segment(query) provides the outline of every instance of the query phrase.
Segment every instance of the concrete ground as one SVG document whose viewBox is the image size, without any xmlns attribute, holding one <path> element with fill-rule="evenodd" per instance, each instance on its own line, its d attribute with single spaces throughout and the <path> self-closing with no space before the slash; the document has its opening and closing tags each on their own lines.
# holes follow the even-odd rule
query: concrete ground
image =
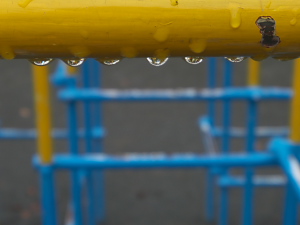
<svg viewBox="0 0 300 225">
<path fill-rule="evenodd" d="M 204 215 L 205 181 L 205 171 L 197 170 L 112 171 L 106 172 L 107 214 L 106 225 L 119 225 L 123 224 L 138 225 L 203 225 L 212 224 L 205 221 Z M 204 152 L 199 131 L 196 122 L 199 116 L 206 113 L 206 107 L 204 103 L 107 103 L 104 107 L 104 117 L 105 125 L 108 135 L 105 141 L 105 150 L 109 153 L 137 152 Z M 41 224 L 40 215 L 38 175 L 31 165 L 31 158 L 36 150 L 35 141 L 18 141 L 0 140 L 1 151 L 0 164 L 0 225 L 36 225 Z M 181 59 L 170 59 L 166 65 L 157 68 L 149 65 L 145 59 L 123 60 L 120 64 L 110 67 L 103 67 L 103 86 L 125 89 L 130 88 L 171 88 L 192 87 L 201 88 L 206 86 L 206 62 L 196 66 L 189 65 Z M 0 79 L 0 113 L 1 127 L 28 128 L 34 127 L 34 116 L 32 90 L 32 80 L 30 72 L 30 64 L 25 60 L 16 60 L 12 61 L 0 61 L 1 74 Z M 282 189 L 257 189 L 255 200 L 255 225 L 262 225 L 269 224 L 276 225 L 281 224 L 284 194 Z M 273 60 L 267 60 L 263 62 L 262 74 L 262 85 L 286 87 L 291 86 L 292 62 L 280 62 Z M 260 104 L 259 113 L 259 125 L 288 125 L 289 104 L 285 102 L 268 102 Z M 230 191 L 230 225 L 239 225 L 241 220 L 243 196 L 242 190 L 234 189 Z M 58 175 L 58 190 L 60 217 L 62 222 L 69 194 L 68 175 L 65 171 Z M 55 127 L 66 127 L 66 117 L 64 105 L 55 99 L 57 89 L 53 89 L 53 115 Z M 234 103 L 232 116 L 234 125 L 246 126 L 246 105 L 242 103 Z M 246 82 L 246 62 L 235 64 L 234 85 L 243 86 Z M 232 150 L 243 150 L 245 145 L 244 140 L 237 140 L 232 143 Z M 55 144 L 56 151 L 62 151 L 68 148 L 64 141 L 60 141 Z M 267 140 L 257 141 L 257 148 L 264 150 Z M 276 169 L 268 169 L 259 173 L 281 173 Z M 222 83 L 221 66 L 219 72 L 219 83 Z M 219 116 L 222 111 L 221 105 L 218 109 Z"/>
</svg>

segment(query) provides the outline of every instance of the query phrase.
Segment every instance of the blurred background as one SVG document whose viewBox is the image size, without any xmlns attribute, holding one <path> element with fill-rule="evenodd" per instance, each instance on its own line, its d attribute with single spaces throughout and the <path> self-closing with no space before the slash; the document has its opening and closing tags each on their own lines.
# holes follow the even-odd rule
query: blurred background
<svg viewBox="0 0 300 225">
<path fill-rule="evenodd" d="M 146 170 L 106 171 L 106 179 L 107 225 L 119 225 L 123 224 L 138 225 L 203 225 L 210 224 L 204 220 L 205 170 L 188 170 Z M 201 136 L 197 124 L 197 119 L 207 111 L 205 102 L 193 103 L 165 103 L 104 103 L 104 121 L 107 134 L 105 141 L 105 151 L 109 153 L 142 152 L 204 152 Z M 41 225 L 40 213 L 38 174 L 32 167 L 31 160 L 36 151 L 35 141 L 0 140 L 0 225 Z M 145 59 L 124 59 L 119 64 L 110 67 L 102 66 L 102 79 L 104 87 L 124 89 L 135 88 L 182 88 L 191 87 L 200 89 L 206 87 L 207 81 L 207 61 L 197 65 L 190 65 L 179 58 L 171 58 L 166 64 L 160 67 L 151 66 Z M 25 60 L 14 60 L 12 61 L 0 61 L 1 74 L 0 79 L 0 115 L 1 127 L 30 128 L 35 127 L 32 88 L 31 64 Z M 261 225 L 270 224 L 274 225 L 281 224 L 281 219 L 284 193 L 282 189 L 258 188 L 256 192 L 255 205 L 255 225 Z M 271 59 L 263 61 L 261 75 L 261 85 L 270 86 L 290 87 L 292 82 L 292 61 L 281 62 Z M 259 125 L 270 126 L 285 126 L 289 124 L 289 102 L 260 102 L 259 109 Z M 60 220 L 63 222 L 69 196 L 69 181 L 67 172 L 58 172 L 58 195 L 60 212 Z M 241 222 L 243 193 L 240 189 L 230 189 L 230 225 L 237 225 Z M 66 128 L 66 110 L 64 104 L 56 99 L 57 90 L 52 85 L 53 126 L 59 128 Z M 241 102 L 234 102 L 232 115 L 233 125 L 245 127 L 246 123 L 246 104 Z M 247 60 L 243 62 L 234 64 L 234 86 L 245 86 L 247 79 Z M 241 139 L 232 142 L 232 151 L 239 151 L 244 149 L 245 141 Z M 59 152 L 67 150 L 68 144 L 64 141 L 55 141 L 55 150 Z M 218 84 L 222 84 L 223 59 L 218 59 Z M 275 168 L 271 169 L 258 170 L 258 173 L 276 174 L 282 172 Z M 256 143 L 257 149 L 264 151 L 268 140 L 261 140 Z M 218 112 L 222 113 L 222 106 L 218 105 Z M 56 61 L 50 67 L 54 70 Z M 237 169 L 234 173 L 243 173 Z M 220 124 L 222 119 L 218 118 Z"/>
</svg>

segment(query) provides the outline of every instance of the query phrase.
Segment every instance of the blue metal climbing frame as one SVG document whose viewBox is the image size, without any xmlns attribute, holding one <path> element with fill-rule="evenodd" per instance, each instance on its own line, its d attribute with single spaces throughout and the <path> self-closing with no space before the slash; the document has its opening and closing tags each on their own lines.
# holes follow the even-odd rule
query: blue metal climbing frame
<svg viewBox="0 0 300 225">
<path fill-rule="evenodd" d="M 109 169 L 200 168 L 207 169 L 207 220 L 213 220 L 215 207 L 213 203 L 215 196 L 213 192 L 215 186 L 219 187 L 221 192 L 219 208 L 219 225 L 228 225 L 228 213 L 229 189 L 233 187 L 243 188 L 244 192 L 242 225 L 253 225 L 253 210 L 254 188 L 263 187 L 283 187 L 287 191 L 283 225 L 297 225 L 297 205 L 300 199 L 300 185 L 299 146 L 283 138 L 289 134 L 288 128 L 263 128 L 257 127 L 257 106 L 258 102 L 269 100 L 290 100 L 293 95 L 292 89 L 282 88 L 275 88 L 253 87 L 237 88 L 232 86 L 233 64 L 224 60 L 224 81 L 222 87 L 216 87 L 217 61 L 214 57 L 209 60 L 208 87 L 203 90 L 189 89 L 169 90 L 128 90 L 106 89 L 101 88 L 100 69 L 97 61 L 89 60 L 82 66 L 81 76 L 68 76 L 66 68 L 61 62 L 51 78 L 52 82 L 60 88 L 58 95 L 59 99 L 65 102 L 67 106 L 69 125 L 68 129 L 69 153 L 63 154 L 55 154 L 51 164 L 43 165 L 37 155 L 33 161 L 35 166 L 40 171 L 44 225 L 53 225 L 57 224 L 55 185 L 53 174 L 60 170 L 67 170 L 71 171 L 72 205 L 71 209 L 73 217 L 67 224 L 78 225 L 86 224 L 93 225 L 104 220 L 105 216 L 105 197 L 103 171 Z M 206 154 L 185 153 L 175 154 L 141 154 L 109 155 L 104 153 L 102 142 L 105 134 L 103 126 L 101 109 L 102 103 L 112 101 L 124 102 L 181 101 L 208 102 L 208 113 L 200 118 L 198 122 L 203 138 Z M 246 101 L 248 105 L 247 120 L 247 125 L 245 129 L 231 127 L 231 105 L 233 101 Z M 262 177 L 255 175 L 255 168 L 277 166 L 282 168 L 287 177 L 277 176 Z M 255 148 L 255 140 L 262 137 L 283 137 L 274 139 L 265 152 L 257 152 Z M 245 151 L 238 153 L 231 153 L 231 138 L 245 138 Z M 217 126 L 216 122 L 216 102 L 221 102 L 223 106 L 223 125 Z M 84 130 L 80 131 L 78 124 L 78 105 L 83 102 Z M 244 168 L 244 176 L 235 176 L 230 173 L 230 168 L 238 168 Z M 79 138 L 83 138 L 85 142 L 85 150 L 79 149 Z M 218 150 L 213 142 L 217 138 L 221 138 L 222 142 Z M 83 208 L 82 204 L 83 198 L 87 199 L 88 206 Z"/>
</svg>

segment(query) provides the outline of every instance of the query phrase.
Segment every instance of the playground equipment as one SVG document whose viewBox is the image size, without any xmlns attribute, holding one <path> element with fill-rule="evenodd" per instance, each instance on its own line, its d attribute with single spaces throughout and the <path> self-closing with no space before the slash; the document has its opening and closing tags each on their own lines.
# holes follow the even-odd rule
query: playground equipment
<svg viewBox="0 0 300 225">
<path fill-rule="evenodd" d="M 242 56 L 251 56 L 257 59 L 261 59 L 271 56 L 276 58 L 287 59 L 299 57 L 300 47 L 298 38 L 299 28 L 298 17 L 300 2 L 293 0 L 288 0 L 283 3 L 279 0 L 239 0 L 232 2 L 221 0 L 208 1 L 202 0 L 195 1 L 191 0 L 147 0 L 143 1 L 135 0 L 86 1 L 74 0 L 70 2 L 39 0 L 3 0 L 1 4 L 0 54 L 4 59 L 27 58 L 39 65 L 50 63 L 52 58 L 61 58 L 74 66 L 74 59 L 85 58 L 94 58 L 104 61 L 108 59 L 118 60 L 123 57 L 153 57 L 162 58 L 178 56 L 227 56 L 231 57 Z"/>
<path fill-rule="evenodd" d="M 231 120 L 232 108 L 231 106 L 232 100 L 225 100 L 223 104 L 223 127 L 217 127 L 215 122 L 216 116 L 215 101 L 209 102 L 208 109 L 208 115 L 199 118 L 199 126 L 203 136 L 204 147 L 209 155 L 216 156 L 230 153 L 232 138 L 244 138 L 246 143 L 246 150 L 250 153 L 255 151 L 256 138 L 277 137 L 287 137 L 290 131 L 285 127 L 257 127 L 257 106 L 261 99 L 247 99 L 248 105 L 248 120 L 247 129 L 231 127 Z M 286 187 L 286 177 L 278 176 L 259 176 L 255 175 L 254 171 L 250 169 L 246 170 L 246 177 L 239 177 L 231 175 L 227 168 L 213 167 L 209 169 L 207 176 L 207 202 L 206 211 L 208 220 L 213 220 L 214 210 L 214 195 L 213 193 L 216 177 L 220 177 L 216 183 L 220 186 L 221 194 L 219 224 L 228 224 L 228 188 L 233 187 L 240 187 L 244 188 L 245 192 L 243 211 L 244 215 L 243 224 L 252 224 L 253 205 L 253 189 L 256 187 Z M 259 85 L 260 63 L 250 60 L 248 71 L 248 86 L 244 89 L 253 92 L 259 91 L 262 89 Z M 216 70 L 215 59 L 210 59 L 209 88 L 216 88 Z M 231 63 L 225 62 L 225 70 L 224 88 L 230 88 L 233 71 L 233 67 Z M 219 150 L 217 150 L 213 140 L 215 138 L 221 138 L 222 144 Z"/>
<path fill-rule="evenodd" d="M 72 203 L 73 219 L 69 224 L 95 224 L 103 219 L 105 215 L 102 171 L 109 169 L 116 169 L 195 168 L 206 168 L 208 172 L 208 219 L 212 219 L 213 206 L 211 205 L 213 178 L 219 176 L 218 183 L 221 189 L 221 198 L 219 224 L 225 225 L 228 221 L 228 188 L 238 186 L 244 188 L 243 225 L 253 225 L 253 192 L 255 187 L 286 187 L 287 194 L 283 225 L 297 225 L 297 207 L 300 190 L 298 179 L 299 166 L 297 153 L 299 137 L 299 126 L 292 126 L 290 130 L 286 128 L 271 129 L 257 128 L 256 123 L 257 113 L 256 109 L 258 101 L 275 100 L 289 100 L 293 98 L 293 107 L 297 107 L 300 101 L 297 97 L 298 86 L 294 86 L 294 92 L 288 88 L 264 88 L 258 86 L 258 64 L 252 62 L 249 78 L 249 87 L 243 88 L 231 87 L 232 63 L 228 61 L 225 62 L 225 79 L 223 88 L 215 88 L 216 62 L 210 58 L 209 88 L 202 90 L 127 90 L 105 89 L 99 88 L 100 83 L 99 64 L 95 61 L 87 61 L 82 68 L 83 84 L 81 88 L 76 80 L 76 76 L 69 76 L 63 64 L 59 64 L 58 68 L 51 80 L 57 85 L 62 86 L 57 96 L 68 105 L 70 154 L 54 154 L 51 144 L 50 131 L 50 123 L 44 125 L 43 120 L 50 121 L 49 106 L 40 100 L 47 100 L 47 87 L 42 86 L 48 84 L 47 67 L 35 67 L 35 73 L 36 95 L 37 112 L 39 128 L 39 155 L 34 158 L 34 163 L 40 172 L 41 178 L 43 213 L 43 224 L 57 224 L 54 172 L 61 170 L 70 170 L 72 175 Z M 145 101 L 149 102 L 154 101 L 204 101 L 209 103 L 209 117 L 200 118 L 200 127 L 205 135 L 204 142 L 210 151 L 204 155 L 192 153 L 167 155 L 163 154 L 141 154 L 109 155 L 102 152 L 101 139 L 94 140 L 92 134 L 94 128 L 103 128 L 100 115 L 101 103 L 107 101 L 130 102 Z M 230 103 L 237 100 L 248 101 L 248 124 L 246 130 L 232 128 L 230 122 Z M 80 101 L 84 104 L 85 137 L 85 150 L 79 149 L 78 142 L 77 106 Z M 283 177 L 271 177 L 263 178 L 255 175 L 255 167 L 281 166 L 287 176 L 287 180 Z M 259 137 L 287 136 L 290 135 L 291 139 L 273 139 L 267 152 L 256 152 L 254 147 L 255 139 Z M 231 137 L 245 137 L 246 143 L 246 151 L 239 154 L 230 154 L 230 141 Z M 221 101 L 224 105 L 223 124 L 221 128 L 216 127 L 214 123 L 214 105 L 216 101 Z M 221 154 L 214 153 L 211 143 L 213 136 L 222 136 Z M 238 177 L 230 175 L 229 168 L 245 168 L 245 177 Z M 82 208 L 82 194 L 83 190 L 88 201 L 87 209 Z M 291 116 L 291 124 L 296 124 L 298 119 L 297 114 Z M 296 60 L 295 78 L 297 79 L 298 69 L 300 61 Z M 92 105 L 96 106 L 97 113 L 93 114 Z M 83 219 L 87 216 L 88 220 Z"/>
<path fill-rule="evenodd" d="M 76 225 L 86 224 L 93 225 L 103 220 L 105 214 L 103 184 L 103 171 L 108 169 L 205 168 L 208 172 L 208 192 L 207 207 L 208 219 L 212 219 L 213 208 L 212 201 L 213 195 L 211 191 L 215 179 L 221 190 L 221 199 L 219 221 L 221 225 L 227 225 L 228 188 L 238 186 L 244 189 L 243 225 L 253 225 L 253 188 L 264 186 L 273 187 L 278 186 L 286 188 L 286 202 L 283 225 L 293 225 L 297 223 L 297 205 L 300 198 L 299 162 L 300 122 L 300 61 L 296 60 L 294 90 L 281 88 L 264 88 L 258 86 L 258 64 L 252 61 L 248 88 L 231 87 L 232 64 L 225 62 L 225 78 L 223 87 L 215 87 L 216 66 L 214 59 L 210 59 L 210 72 L 208 88 L 201 90 L 188 89 L 172 90 L 128 90 L 102 89 L 98 62 L 108 65 L 116 64 L 123 58 L 145 57 L 152 65 L 159 66 L 165 63 L 168 57 L 184 57 L 185 61 L 191 64 L 200 63 L 204 57 L 225 57 L 232 62 L 239 62 L 248 57 L 259 60 L 271 57 L 282 60 L 293 59 L 299 57 L 300 51 L 298 18 L 300 3 L 294 0 L 281 1 L 277 0 L 239 0 L 232 2 L 221 0 L 210 1 L 198 0 L 144 0 L 108 0 L 89 1 L 76 0 L 70 1 L 26 0 L 5 0 L 0 2 L 1 7 L 0 34 L 0 56 L 4 59 L 26 58 L 35 65 L 44 67 L 34 67 L 35 98 L 38 132 L 28 131 L 0 132 L 0 137 L 9 138 L 33 138 L 38 136 L 38 154 L 34 159 L 34 164 L 40 173 L 44 225 L 56 225 L 57 220 L 54 173 L 62 169 L 71 171 L 72 205 L 73 219 L 68 223 Z M 102 152 L 102 139 L 105 133 L 101 119 L 101 103 L 112 101 L 118 102 L 157 101 L 202 101 L 208 103 L 208 116 L 202 117 L 199 122 L 208 154 L 143 154 L 109 155 Z M 70 66 L 82 66 L 82 77 L 83 85 L 79 86 L 75 70 L 67 71 L 65 66 L 60 63 L 52 79 L 53 83 L 60 86 L 58 97 L 67 104 L 69 125 L 67 132 L 52 130 L 49 100 L 48 79 L 49 72 L 47 66 L 55 58 L 59 58 Z M 256 128 L 257 101 L 288 100 L 292 99 L 291 129 L 282 128 L 274 129 Z M 230 116 L 231 101 L 248 101 L 248 123 L 245 130 L 231 128 Z M 277 177 L 273 179 L 255 176 L 255 167 L 279 166 L 285 173 L 287 178 Z M 54 154 L 51 137 L 68 138 L 70 145 L 68 154 Z M 256 152 L 254 144 L 257 137 L 289 136 L 289 139 L 279 138 L 273 139 L 267 152 Z M 246 150 L 240 154 L 230 154 L 230 140 L 234 137 L 246 137 Z M 214 105 L 217 100 L 224 103 L 223 124 L 220 128 L 216 126 L 214 118 Z M 81 131 L 77 123 L 78 107 L 80 101 L 84 106 L 84 117 L 85 127 Z M 238 177 L 231 175 L 229 169 L 237 167 L 245 169 L 245 177 Z M 213 138 L 222 137 L 221 155 L 212 144 Z M 78 144 L 79 138 L 85 140 L 85 149 L 80 149 Z M 88 208 L 82 208 L 82 197 L 88 200 Z M 97 61 L 83 62 L 88 58 L 93 58 Z"/>
</svg>

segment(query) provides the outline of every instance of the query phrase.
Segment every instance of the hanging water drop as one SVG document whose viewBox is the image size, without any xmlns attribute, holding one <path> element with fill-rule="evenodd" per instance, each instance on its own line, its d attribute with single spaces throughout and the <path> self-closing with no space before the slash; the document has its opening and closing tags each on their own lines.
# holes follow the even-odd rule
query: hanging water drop
<svg viewBox="0 0 300 225">
<path fill-rule="evenodd" d="M 81 59 L 71 59 L 63 60 L 66 64 L 73 67 L 77 67 L 81 65 L 82 65 L 85 60 L 84 58 L 79 58 Z"/>
<path fill-rule="evenodd" d="M 207 46 L 207 40 L 203 39 L 190 39 L 189 42 L 189 47 L 192 52 L 200 54 L 198 53 L 200 53 L 204 52 Z"/>
<path fill-rule="evenodd" d="M 148 57 L 147 59 L 150 64 L 154 66 L 161 66 L 165 64 L 168 60 L 168 58 L 162 59 L 154 57 Z"/>
<path fill-rule="evenodd" d="M 113 59 L 109 58 L 106 58 L 102 59 L 98 59 L 96 60 L 103 64 L 109 66 L 111 66 L 116 64 L 120 62 L 120 59 Z"/>
<path fill-rule="evenodd" d="M 256 61 L 261 61 L 269 57 L 269 55 L 265 54 L 261 54 L 259 55 L 250 56 L 252 57 L 250 58 Z"/>
<path fill-rule="evenodd" d="M 247 57 L 224 57 L 229 61 L 235 63 L 241 62 Z"/>
<path fill-rule="evenodd" d="M 236 29 L 240 27 L 241 23 L 241 11 L 239 7 L 233 6 L 230 11 L 231 13 L 231 17 L 230 24 L 232 28 Z"/>
<path fill-rule="evenodd" d="M 184 58 L 186 62 L 193 65 L 200 64 L 202 61 L 203 63 L 203 57 L 195 56 L 189 56 Z"/>
<path fill-rule="evenodd" d="M 37 59 L 30 59 L 29 61 L 33 64 L 37 66 L 45 66 L 49 64 L 49 63 L 53 61 L 53 59 L 51 58 L 47 58 L 41 59 L 35 58 Z"/>
</svg>

